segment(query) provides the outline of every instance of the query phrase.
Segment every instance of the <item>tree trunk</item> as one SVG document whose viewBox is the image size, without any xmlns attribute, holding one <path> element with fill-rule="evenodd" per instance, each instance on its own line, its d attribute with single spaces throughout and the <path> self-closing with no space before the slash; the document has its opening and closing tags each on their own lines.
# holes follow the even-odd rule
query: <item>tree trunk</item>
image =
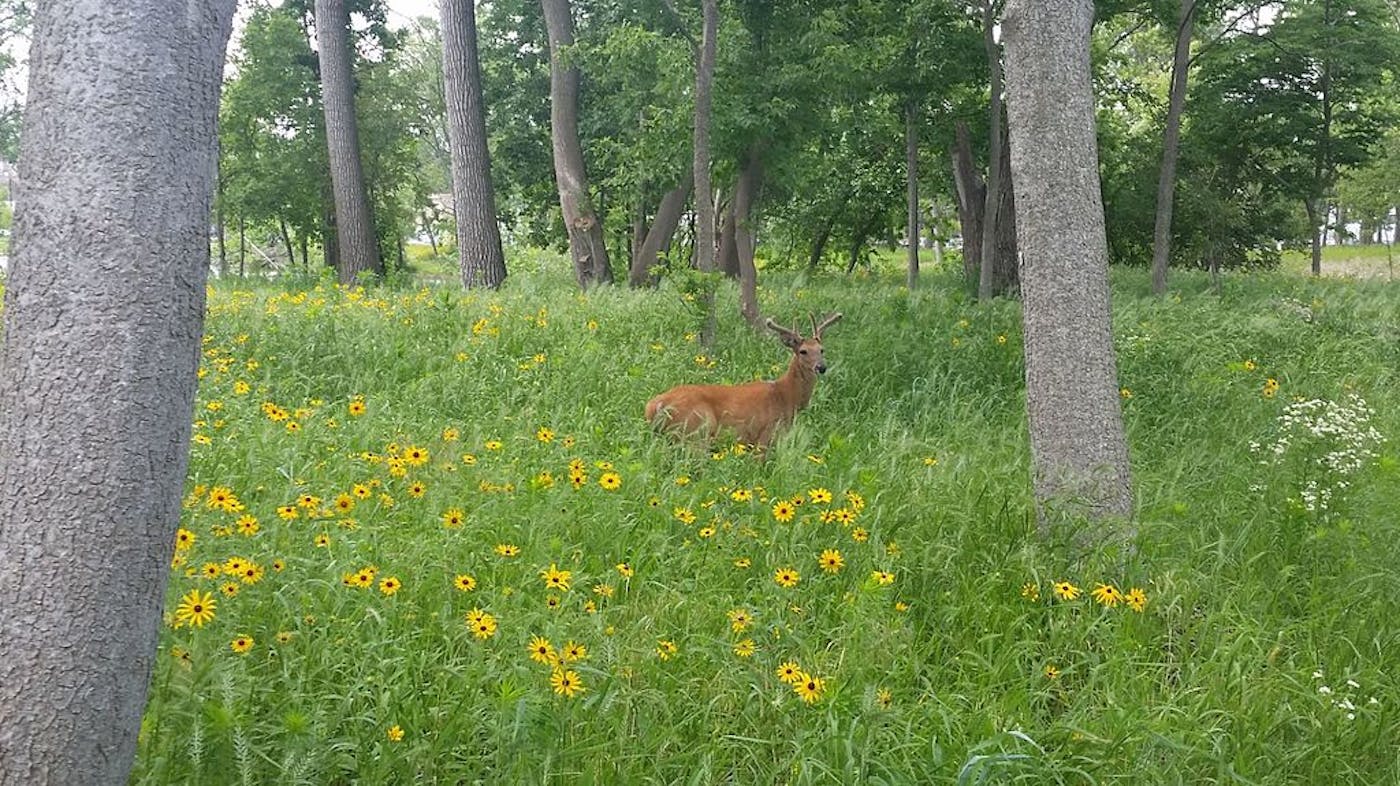
<svg viewBox="0 0 1400 786">
<path fill-rule="evenodd" d="M 931 203 L 930 214 L 932 229 L 931 235 L 935 267 L 941 268 L 943 261 L 943 242 L 941 232 L 941 212 L 938 199 L 934 199 Z"/>
<path fill-rule="evenodd" d="M 156 649 L 186 473 L 210 252 L 209 225 L 216 162 L 215 129 L 224 53 L 235 5 L 233 0 L 54 0 L 39 4 L 34 20 L 15 223 L 15 243 L 3 317 L 4 340 L 0 353 L 0 718 L 0 784 L 124 784 L 130 777 Z"/>
<path fill-rule="evenodd" d="M 864 248 L 877 218 L 872 215 L 863 220 L 854 230 L 848 256 L 848 262 L 845 272 L 847 276 L 852 275 L 860 260 L 860 253 Z"/>
<path fill-rule="evenodd" d="M 708 272 L 716 269 L 715 230 L 715 215 L 710 170 L 711 159 L 710 138 L 710 124 L 712 111 L 712 95 L 717 46 L 718 0 L 701 0 L 703 15 L 702 41 L 697 54 L 692 176 L 694 181 L 697 231 L 696 264 L 699 271 Z"/>
<path fill-rule="evenodd" d="M 315 0 L 316 28 L 329 163 L 334 198 L 339 254 L 338 279 L 343 284 L 354 284 L 363 271 L 381 277 L 385 271 L 380 256 L 361 163 L 352 72 L 352 51 L 348 36 L 349 20 L 345 0 Z"/>
<path fill-rule="evenodd" d="M 587 176 L 578 133 L 579 70 L 574 66 L 564 67 L 563 50 L 574 45 L 572 18 L 568 0 L 541 0 L 549 41 L 551 66 L 550 83 L 552 145 L 555 176 L 577 282 L 581 288 L 612 282 L 612 275 L 601 222 L 590 200 Z"/>
<path fill-rule="evenodd" d="M 757 301 L 756 286 L 754 208 L 757 199 L 762 177 L 760 150 L 756 144 L 751 146 L 741 169 L 733 203 L 735 244 L 739 270 L 741 314 L 753 327 L 761 326 L 762 320 Z"/>
<path fill-rule="evenodd" d="M 238 267 L 239 271 L 239 277 L 242 278 L 246 276 L 246 223 L 243 217 L 240 216 L 238 221 L 239 233 Z"/>
<path fill-rule="evenodd" d="M 985 208 L 985 187 L 973 158 L 969 130 L 964 122 L 958 121 L 955 126 L 955 143 L 953 153 L 953 173 L 958 202 L 957 209 L 963 243 L 962 247 L 964 279 L 970 291 L 977 291 L 981 261 L 983 212 Z"/>
<path fill-rule="evenodd" d="M 1089 50 L 1093 0 L 1008 0 L 1002 22 L 1005 46 L 1012 179 L 1018 199 L 1017 234 L 1020 245 L 1027 394 L 1035 492 L 1043 531 L 1051 524 L 1051 510 L 1093 517 L 1127 517 L 1132 511 L 1131 483 L 1112 339 L 1105 228 L 1099 174 Z"/>
<path fill-rule="evenodd" d="M 719 249 L 718 261 L 720 270 L 728 277 L 738 279 L 740 271 L 736 237 L 736 218 L 734 210 L 735 201 L 732 197 L 728 203 L 722 211 L 720 226 Z"/>
<path fill-rule="evenodd" d="M 280 236 L 283 242 L 284 247 L 288 255 L 286 270 L 288 272 L 295 270 L 296 256 L 295 251 L 288 227 L 284 219 L 279 218 L 278 223 Z"/>
<path fill-rule="evenodd" d="M 1323 229 L 1319 218 L 1318 203 L 1311 199 L 1305 199 L 1304 204 L 1311 231 L 1311 274 L 1319 277 L 1321 272 L 1322 240 Z"/>
<path fill-rule="evenodd" d="M 496 214 L 485 123 L 482 86 L 478 57 L 474 0 L 440 0 L 447 131 L 452 165 L 452 183 L 461 281 L 466 288 L 498 288 L 507 274 Z"/>
<path fill-rule="evenodd" d="M 1158 296 L 1166 294 L 1168 270 L 1171 251 L 1171 235 L 1181 122 L 1190 64 L 1190 47 L 1194 30 L 1194 19 L 1200 0 L 1179 0 L 1175 47 L 1168 110 L 1164 129 L 1163 156 L 1159 175 L 1154 234 L 1152 273 L 1152 292 Z"/>
<path fill-rule="evenodd" d="M 224 190 L 224 180 L 222 166 L 219 165 L 217 180 L 217 194 L 215 202 L 215 210 L 218 256 L 218 277 L 222 279 L 228 276 L 228 262 Z"/>
<path fill-rule="evenodd" d="M 993 266 L 992 296 L 1016 296 L 1019 286 L 1019 276 L 1017 268 L 1018 252 L 1016 232 L 1015 191 L 1012 181 L 1009 156 L 1003 155 L 1001 165 L 1001 187 L 996 211 L 997 217 L 997 229 L 995 237 L 995 254 Z M 1007 146 L 1008 139 L 1003 137 L 1003 151 Z"/>
<path fill-rule="evenodd" d="M 691 178 L 688 173 L 679 185 L 667 193 L 663 198 L 650 228 L 646 233 L 629 272 L 629 282 L 631 286 L 638 287 L 654 285 L 656 277 L 650 272 L 658 265 L 660 252 L 674 234 L 678 225 L 690 192 Z"/>
<path fill-rule="evenodd" d="M 906 108 L 906 169 L 908 257 L 906 283 L 908 289 L 913 290 L 917 285 L 919 273 L 919 248 L 920 242 L 918 180 L 918 113 L 915 105 L 912 101 Z"/>
<path fill-rule="evenodd" d="M 984 203 L 978 291 L 978 300 L 985 301 L 993 297 L 995 289 L 995 272 L 998 264 L 999 250 L 997 246 L 999 212 L 1001 208 L 1004 148 L 1002 133 L 1002 115 L 1003 111 L 1001 50 L 994 37 L 995 17 L 992 0 L 983 0 L 983 22 L 984 44 L 990 72 L 989 145 L 989 164 Z"/>
<path fill-rule="evenodd" d="M 340 267 L 340 248 L 338 236 L 336 229 L 336 220 L 333 202 L 324 202 L 322 230 L 322 252 L 323 262 L 326 267 L 339 271 Z"/>
</svg>

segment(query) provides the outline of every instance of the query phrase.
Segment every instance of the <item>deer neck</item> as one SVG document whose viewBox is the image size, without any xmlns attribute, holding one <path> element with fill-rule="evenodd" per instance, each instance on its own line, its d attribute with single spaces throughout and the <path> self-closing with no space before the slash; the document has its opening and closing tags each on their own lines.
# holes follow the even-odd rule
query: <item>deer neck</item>
<svg viewBox="0 0 1400 786">
<path fill-rule="evenodd" d="M 791 411 L 795 412 L 806 407 L 810 401 L 816 381 L 817 373 L 801 363 L 795 354 L 785 374 L 774 383 L 779 396 Z"/>
</svg>

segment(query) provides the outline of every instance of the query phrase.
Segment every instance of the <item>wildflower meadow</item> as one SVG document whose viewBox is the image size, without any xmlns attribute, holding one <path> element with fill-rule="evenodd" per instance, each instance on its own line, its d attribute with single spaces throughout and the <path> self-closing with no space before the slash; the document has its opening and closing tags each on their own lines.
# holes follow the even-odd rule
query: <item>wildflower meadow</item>
<svg viewBox="0 0 1400 786">
<path fill-rule="evenodd" d="M 211 285 L 190 467 L 158 661 L 133 780 L 140 783 L 1388 783 L 1399 777 L 1400 565 L 1399 314 L 1394 285 L 1266 275 L 1228 278 L 1217 296 L 1204 278 L 1178 272 L 1174 298 L 1150 299 L 1141 271 L 1115 271 L 1115 341 L 1140 514 L 1103 549 L 1038 535 L 1030 487 L 1019 305 L 1005 301 L 973 308 L 947 270 L 912 295 L 878 273 L 850 280 L 770 275 L 760 293 L 765 312 L 788 324 L 831 310 L 846 315 L 824 338 L 829 369 L 793 428 L 763 455 L 733 442 L 681 445 L 652 431 L 641 415 L 647 398 L 675 384 L 777 377 L 790 355 L 775 339 L 723 319 L 713 348 L 699 344 L 700 316 L 682 289 L 574 291 L 532 257 L 512 261 L 512 277 L 499 294 L 436 285 L 368 290 L 315 281 Z"/>
</svg>

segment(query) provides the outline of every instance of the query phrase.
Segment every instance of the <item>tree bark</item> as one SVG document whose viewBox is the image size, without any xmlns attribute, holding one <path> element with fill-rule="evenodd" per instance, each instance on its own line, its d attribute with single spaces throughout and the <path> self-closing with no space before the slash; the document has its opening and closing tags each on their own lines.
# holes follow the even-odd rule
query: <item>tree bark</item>
<svg viewBox="0 0 1400 786">
<path fill-rule="evenodd" d="M 688 173 L 679 185 L 664 196 L 650 228 L 646 233 L 629 271 L 629 284 L 634 287 L 650 286 L 655 284 L 655 276 L 650 272 L 658 263 L 661 250 L 675 233 L 690 193 L 691 178 Z"/>
<path fill-rule="evenodd" d="M 958 121 L 955 126 L 955 143 L 952 156 L 954 181 L 958 200 L 957 209 L 963 243 L 962 249 L 964 278 L 970 291 L 975 292 L 979 284 L 982 255 L 982 224 L 985 205 L 985 187 L 973 157 L 969 130 L 965 122 Z"/>
<path fill-rule="evenodd" d="M 440 0 L 446 118 L 451 161 L 454 208 L 457 220 L 457 239 L 461 281 L 466 288 L 499 288 L 507 274 L 496 213 L 485 122 L 481 74 L 478 59 L 474 0 Z"/>
<path fill-rule="evenodd" d="M 239 277 L 242 278 L 246 276 L 246 221 L 241 215 L 238 220 L 239 234 L 238 267 L 239 273 Z"/>
<path fill-rule="evenodd" d="M 224 55 L 235 4 L 232 0 L 52 0 L 39 5 L 34 21 L 15 223 L 15 244 L 3 317 L 5 339 L 0 351 L 0 718 L 0 784 L 124 784 L 129 779 L 154 659 L 187 466 L 210 250 L 208 233 L 216 163 L 215 128 Z"/>
<path fill-rule="evenodd" d="M 992 296 L 1015 296 L 1019 288 L 1019 277 L 1017 268 L 1018 252 L 1016 231 L 1015 191 L 1012 181 L 1009 156 L 1003 155 L 1001 163 L 1001 184 L 997 208 L 997 228 L 995 236 L 995 254 L 993 266 Z M 1007 137 L 1003 137 L 1003 151 L 1007 145 Z M 1003 125 L 1003 134 L 1007 131 Z"/>
<path fill-rule="evenodd" d="M 296 257 L 294 245 L 285 219 L 279 217 L 278 223 L 279 233 L 288 256 L 286 271 L 289 272 L 295 270 Z"/>
<path fill-rule="evenodd" d="M 1320 276 L 1324 229 L 1323 224 L 1326 219 L 1320 219 L 1319 212 L 1325 214 L 1327 205 L 1323 204 L 1321 212 L 1317 201 L 1308 198 L 1305 202 L 1305 210 L 1308 217 L 1311 230 L 1311 244 L 1310 248 L 1311 272 L 1312 276 Z"/>
<path fill-rule="evenodd" d="M 739 278 L 740 268 L 736 238 L 736 218 L 734 210 L 735 201 L 732 197 L 721 212 L 718 261 L 720 270 L 727 276 L 735 279 Z"/>
<path fill-rule="evenodd" d="M 742 166 L 733 202 L 735 243 L 739 269 L 741 314 L 754 328 L 762 325 L 762 317 L 757 303 L 756 284 L 754 210 L 762 180 L 761 153 L 759 147 L 755 145 L 750 147 Z"/>
<path fill-rule="evenodd" d="M 936 269 L 941 267 L 943 262 L 943 240 L 941 234 L 941 213 L 938 200 L 934 199 L 931 203 L 930 216 L 933 225 L 932 238 L 932 246 L 934 254 L 934 261 Z"/>
<path fill-rule="evenodd" d="M 555 176 L 577 282 L 581 288 L 612 282 L 612 275 L 601 222 L 594 210 L 589 194 L 588 181 L 578 131 L 579 70 L 574 66 L 564 67 L 562 51 L 574 44 L 573 24 L 568 0 L 541 0 L 549 40 L 550 60 L 551 133 Z"/>
<path fill-rule="evenodd" d="M 1180 129 L 1190 63 L 1190 47 L 1193 36 L 1195 15 L 1199 6 L 1199 0 L 1179 0 L 1175 47 L 1168 110 L 1164 128 L 1163 155 L 1159 176 L 1155 218 L 1152 275 L 1152 292 L 1158 296 L 1166 294 L 1168 270 L 1171 251 L 1171 235 L 1177 167 L 1180 144 Z"/>
<path fill-rule="evenodd" d="M 717 44 L 718 0 L 701 0 L 703 18 L 701 43 L 697 53 L 692 175 L 695 187 L 696 224 L 697 228 L 696 265 L 703 272 L 716 270 L 715 227 L 715 214 L 710 169 L 711 160 L 710 131 L 713 86 Z"/>
<path fill-rule="evenodd" d="M 914 103 L 910 102 L 905 111 L 906 129 L 906 180 L 908 253 L 906 282 L 908 290 L 916 289 L 919 273 L 920 221 L 918 187 L 918 112 Z"/>
<path fill-rule="evenodd" d="M 1089 50 L 1093 0 L 1008 0 L 1002 22 L 1005 45 L 1012 181 L 1018 198 L 1017 233 L 1020 246 L 1028 410 L 1035 486 L 1042 532 L 1049 526 L 1052 511 L 1097 517 L 1127 517 L 1132 511 L 1131 483 L 1112 339 L 1105 228 L 1099 174 Z"/>
<path fill-rule="evenodd" d="M 384 269 L 378 246 L 361 163 L 352 71 L 352 52 L 348 36 L 349 19 L 345 0 L 315 0 L 315 18 L 329 163 L 334 199 L 339 250 L 338 279 L 343 284 L 354 284 L 363 271 L 382 278 Z"/>
<path fill-rule="evenodd" d="M 1002 116 L 1003 110 L 1001 49 L 994 37 L 995 17 L 992 0 L 983 0 L 983 23 L 984 45 L 990 73 L 989 144 L 989 161 L 983 212 L 980 268 L 979 269 L 978 300 L 985 301 L 993 297 L 995 289 L 995 272 L 998 262 L 997 237 L 1003 175 L 1002 163 L 1004 155 L 1002 131 Z"/>
</svg>

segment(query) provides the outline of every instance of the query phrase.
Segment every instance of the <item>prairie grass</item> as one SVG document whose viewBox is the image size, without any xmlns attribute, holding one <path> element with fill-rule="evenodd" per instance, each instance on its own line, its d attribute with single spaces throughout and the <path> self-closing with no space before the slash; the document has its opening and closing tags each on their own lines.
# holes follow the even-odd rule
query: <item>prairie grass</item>
<svg viewBox="0 0 1400 786">
<path fill-rule="evenodd" d="M 1400 289 L 1383 282 L 1314 281 L 1283 275 L 1227 276 L 1217 297 L 1204 276 L 1175 273 L 1173 298 L 1151 299 L 1142 271 L 1115 271 L 1115 336 L 1139 509 L 1132 546 L 1085 554 L 1034 533 L 1018 304 L 970 304 L 949 271 L 930 271 L 912 296 L 887 274 L 839 278 L 766 275 L 761 302 L 779 322 L 837 309 L 847 316 L 825 336 L 829 370 L 795 427 L 762 460 L 721 443 L 713 454 L 659 440 L 640 418 L 647 397 L 679 382 L 734 382 L 781 373 L 787 351 L 726 317 L 712 350 L 697 345 L 698 315 L 677 290 L 576 292 L 559 260 L 516 258 L 504 292 L 472 295 L 448 285 L 406 292 L 220 283 L 212 289 L 184 526 L 194 542 L 178 551 L 166 605 L 169 611 L 134 779 L 141 783 L 1388 783 L 1400 778 L 1400 573 L 1400 458 Z M 1249 443 L 1269 444 L 1294 397 L 1340 401 L 1356 393 L 1374 410 L 1369 425 L 1388 438 L 1337 490 L 1326 510 L 1307 510 L 1299 489 L 1321 476 L 1314 446 L 1296 439 L 1286 461 L 1265 462 Z M 174 612 L 191 590 L 216 599 L 213 619 L 194 627 Z M 1144 609 L 1103 606 L 1090 595 L 1099 584 L 1143 592 Z M 777 674 L 788 661 L 822 683 L 806 697 Z M 253 584 L 225 572 L 234 556 L 264 569 Z M 535 636 L 552 645 L 556 667 L 531 660 Z M 561 663 L 557 654 L 570 642 L 586 646 L 586 658 Z M 776 520 L 775 505 L 801 498 L 790 522 Z M 567 590 L 545 586 L 550 571 L 568 571 Z M 1083 590 L 1075 601 L 1056 597 L 1058 581 Z M 832 574 L 819 561 L 834 548 L 844 564 Z M 738 312 L 733 291 L 722 289 L 722 314 Z M 789 589 L 774 579 L 789 568 L 801 576 Z M 582 692 L 558 692 L 556 670 Z"/>
</svg>

